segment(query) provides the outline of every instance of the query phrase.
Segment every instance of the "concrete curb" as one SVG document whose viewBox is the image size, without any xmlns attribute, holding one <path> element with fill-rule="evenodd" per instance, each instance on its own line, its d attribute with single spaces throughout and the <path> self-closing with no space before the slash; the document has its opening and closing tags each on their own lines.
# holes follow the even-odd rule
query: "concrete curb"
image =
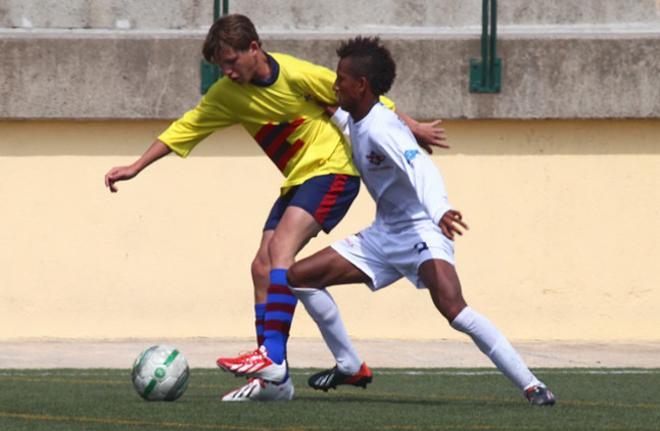
<svg viewBox="0 0 660 431">
<path fill-rule="evenodd" d="M 255 348 L 252 339 L 221 339 L 199 338 L 194 339 L 171 339 L 89 340 L 57 339 L 0 341 L 0 369 L 92 368 L 130 368 L 135 358 L 146 347 L 156 344 L 168 344 L 176 346 L 187 358 L 192 368 L 214 368 L 217 356 L 229 356 Z M 531 368 L 547 367 L 606 368 L 660 368 L 660 342 L 646 342 L 593 343 L 587 342 L 534 342 L 512 343 Z M 369 365 L 376 368 L 391 367 L 429 368 L 444 367 L 492 367 L 491 363 L 472 343 L 443 340 L 425 341 L 390 340 L 354 340 L 355 347 Z M 333 365 L 332 357 L 322 341 L 315 339 L 292 339 L 289 345 L 289 360 L 292 367 L 327 367 Z"/>
</svg>

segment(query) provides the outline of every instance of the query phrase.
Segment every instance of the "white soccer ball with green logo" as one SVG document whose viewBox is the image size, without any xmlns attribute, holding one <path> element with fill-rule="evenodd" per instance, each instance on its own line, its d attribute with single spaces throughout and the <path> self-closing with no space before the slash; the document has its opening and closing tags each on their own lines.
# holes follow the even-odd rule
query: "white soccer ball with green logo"
<svg viewBox="0 0 660 431">
<path fill-rule="evenodd" d="M 174 347 L 163 345 L 156 345 L 145 350 L 135 360 L 132 371 L 132 379 L 134 387 L 140 396 L 146 400 L 155 401 L 173 401 L 179 398 L 187 388 L 190 374 L 188 363 L 182 354 Z"/>
</svg>

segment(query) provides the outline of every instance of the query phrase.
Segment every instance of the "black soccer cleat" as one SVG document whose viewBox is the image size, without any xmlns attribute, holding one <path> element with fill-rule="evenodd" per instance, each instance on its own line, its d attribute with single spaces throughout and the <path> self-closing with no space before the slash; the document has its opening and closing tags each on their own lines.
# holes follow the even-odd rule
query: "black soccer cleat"
<svg viewBox="0 0 660 431">
<path fill-rule="evenodd" d="M 364 362 L 358 372 L 352 375 L 342 373 L 336 366 L 330 369 L 314 374 L 308 379 L 308 383 L 311 388 L 327 392 L 330 389 L 336 389 L 337 386 L 342 385 L 352 385 L 366 389 L 367 384 L 371 383 L 373 379 L 373 374 Z"/>
<path fill-rule="evenodd" d="M 525 391 L 525 396 L 530 404 L 537 406 L 553 406 L 556 401 L 554 394 L 544 385 L 537 385 L 529 388 Z"/>
</svg>

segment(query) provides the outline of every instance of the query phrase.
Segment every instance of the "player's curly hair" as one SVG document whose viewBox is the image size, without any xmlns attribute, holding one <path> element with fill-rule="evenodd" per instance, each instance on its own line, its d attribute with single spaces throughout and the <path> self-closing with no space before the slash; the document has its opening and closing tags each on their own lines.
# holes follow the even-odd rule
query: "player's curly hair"
<svg viewBox="0 0 660 431">
<path fill-rule="evenodd" d="M 369 37 L 357 36 L 357 37 L 341 43 L 336 52 L 340 59 L 350 58 L 351 62 L 350 73 L 355 77 L 366 77 L 371 89 L 375 96 L 380 96 L 390 90 L 396 76 L 396 65 L 388 49 L 382 45 L 379 37 Z"/>
<path fill-rule="evenodd" d="M 254 25 L 248 17 L 238 14 L 230 14 L 220 18 L 211 26 L 205 40 L 202 51 L 204 57 L 208 62 L 213 62 L 222 48 L 226 47 L 230 47 L 238 51 L 246 51 L 254 40 L 261 46 L 261 42 Z"/>
</svg>

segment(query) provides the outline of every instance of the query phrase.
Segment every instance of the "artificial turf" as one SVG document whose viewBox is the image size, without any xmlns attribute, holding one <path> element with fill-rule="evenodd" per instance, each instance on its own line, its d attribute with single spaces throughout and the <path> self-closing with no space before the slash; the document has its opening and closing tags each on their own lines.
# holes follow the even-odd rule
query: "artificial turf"
<svg viewBox="0 0 660 431">
<path fill-rule="evenodd" d="M 291 374 L 297 390 L 294 402 L 252 403 L 222 403 L 218 396 L 243 382 L 219 370 L 192 369 L 189 388 L 182 398 L 174 402 L 148 402 L 141 399 L 132 388 L 129 370 L 69 369 L 64 370 L 0 370 L 0 431 L 27 430 L 243 430 L 247 431 L 268 430 L 523 430 L 660 430 L 660 369 L 590 369 L 541 369 L 534 372 L 554 390 L 558 400 L 557 406 L 539 408 L 528 405 L 520 393 L 496 371 L 481 369 L 375 369 L 374 381 L 367 390 L 345 386 L 326 393 L 307 389 L 306 379 L 315 369 L 294 369 Z"/>
</svg>

